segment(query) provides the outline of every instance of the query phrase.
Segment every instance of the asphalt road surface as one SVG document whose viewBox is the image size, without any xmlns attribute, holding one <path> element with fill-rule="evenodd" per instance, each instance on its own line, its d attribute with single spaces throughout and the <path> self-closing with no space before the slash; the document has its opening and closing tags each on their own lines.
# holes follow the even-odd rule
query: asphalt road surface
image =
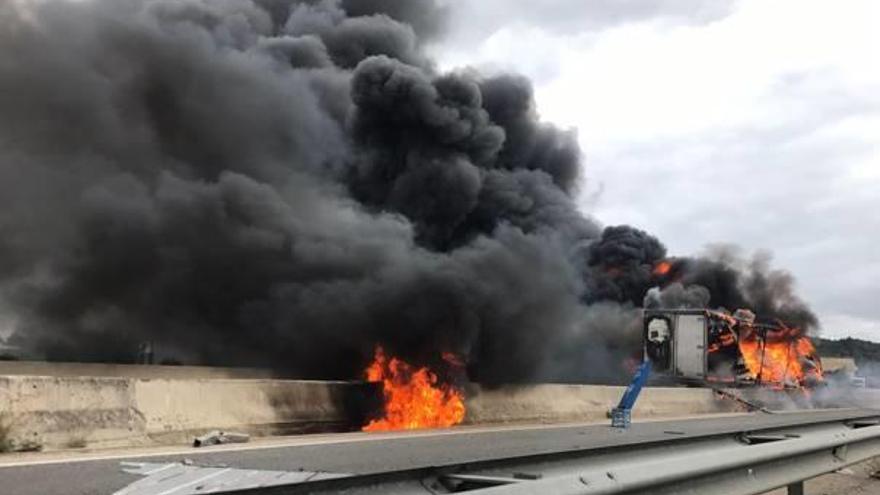
<svg viewBox="0 0 880 495">
<path fill-rule="evenodd" d="M 794 421 L 810 422 L 841 415 L 841 410 L 826 413 L 740 414 L 685 420 L 637 422 L 627 431 L 615 430 L 604 424 L 582 424 L 530 426 L 462 427 L 445 430 L 385 433 L 351 433 L 269 438 L 248 443 L 199 448 L 172 447 L 117 450 L 37 453 L 0 455 L 0 495 L 108 495 L 141 478 L 121 471 L 120 461 L 177 462 L 187 459 L 200 466 L 225 466 L 238 468 L 289 471 L 301 470 L 346 473 L 369 473 L 567 451 L 734 432 L 750 429 L 765 429 Z"/>
</svg>

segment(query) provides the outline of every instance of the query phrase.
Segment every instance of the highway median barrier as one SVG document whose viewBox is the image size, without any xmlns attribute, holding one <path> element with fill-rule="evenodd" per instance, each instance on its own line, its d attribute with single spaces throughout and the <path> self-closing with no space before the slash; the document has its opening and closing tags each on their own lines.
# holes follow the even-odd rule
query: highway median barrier
<svg viewBox="0 0 880 495">
<path fill-rule="evenodd" d="M 313 381 L 261 378 L 260 372 L 213 369 L 185 370 L 179 367 L 136 367 L 92 365 L 55 367 L 44 363 L 38 366 L 26 365 L 27 370 L 42 367 L 43 375 L 10 374 L 0 375 L 0 418 L 4 418 L 8 433 L 18 444 L 50 448 L 129 446 L 172 443 L 189 444 L 195 436 L 214 430 L 238 431 L 257 436 L 268 435 L 357 430 L 380 403 L 378 389 L 374 384 L 334 381 Z M 464 424 L 481 425 L 520 423 L 558 423 L 605 421 L 607 413 L 619 401 L 624 386 L 546 384 L 538 385 L 514 385 L 492 388 L 471 384 L 465 388 L 467 414 Z M 719 397 L 711 389 L 646 387 L 633 410 L 633 420 L 744 411 L 743 405 Z M 122 376 L 76 376 L 64 374 L 86 370 L 92 372 L 111 371 Z M 188 370 L 197 378 L 186 378 Z"/>
</svg>

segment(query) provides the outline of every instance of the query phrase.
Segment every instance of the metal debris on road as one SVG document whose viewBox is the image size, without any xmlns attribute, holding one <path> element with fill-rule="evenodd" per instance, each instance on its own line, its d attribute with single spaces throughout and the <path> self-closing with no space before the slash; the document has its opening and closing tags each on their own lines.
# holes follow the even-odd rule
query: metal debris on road
<svg viewBox="0 0 880 495">
<path fill-rule="evenodd" d="M 214 430 L 204 435 L 195 437 L 193 443 L 193 447 L 198 447 L 222 444 L 231 443 L 244 443 L 249 441 L 250 437 L 249 434 L 229 432 Z"/>
</svg>

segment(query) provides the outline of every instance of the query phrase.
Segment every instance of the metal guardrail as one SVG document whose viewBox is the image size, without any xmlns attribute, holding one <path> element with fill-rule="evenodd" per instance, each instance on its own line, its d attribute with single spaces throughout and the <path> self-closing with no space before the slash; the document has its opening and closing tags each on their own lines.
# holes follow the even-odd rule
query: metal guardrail
<svg viewBox="0 0 880 495">
<path fill-rule="evenodd" d="M 480 494 L 502 494 L 507 495 L 541 493 L 590 495 L 647 493 L 656 494 L 695 493 L 710 495 L 760 494 L 776 488 L 788 486 L 792 492 L 803 492 L 799 482 L 880 455 L 880 427 L 876 424 L 859 428 L 839 424 L 824 426 L 815 430 L 798 434 L 783 434 L 776 438 L 763 438 L 751 445 L 748 435 L 739 439 L 740 445 L 720 445 L 716 447 L 687 449 L 663 457 L 633 460 L 619 465 L 600 468 L 586 467 L 578 472 L 528 483 L 518 482 L 501 487 L 478 490 Z"/>
<path fill-rule="evenodd" d="M 880 411 L 825 411 L 795 415 L 754 413 L 747 429 L 729 429 L 690 435 L 683 432 L 666 431 L 670 435 L 641 442 L 627 441 L 625 434 L 621 434 L 621 444 L 527 456 L 364 475 L 320 473 L 300 473 L 300 480 L 269 487 L 240 486 L 210 492 L 260 495 L 345 493 L 420 494 L 462 493 L 511 495 L 540 493 L 569 495 L 698 493 L 708 495 L 750 495 L 788 486 L 791 494 L 802 494 L 802 481 L 880 455 Z M 194 480 L 204 473 L 190 470 Z M 680 423 L 686 430 L 689 420 Z M 189 493 L 173 491 L 174 495 Z M 700 419 L 690 421 L 696 425 Z"/>
</svg>

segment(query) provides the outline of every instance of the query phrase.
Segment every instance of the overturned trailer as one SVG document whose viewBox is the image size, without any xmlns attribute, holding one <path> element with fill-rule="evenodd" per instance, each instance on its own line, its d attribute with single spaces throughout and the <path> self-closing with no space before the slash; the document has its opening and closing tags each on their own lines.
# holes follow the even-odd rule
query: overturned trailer
<svg viewBox="0 0 880 495">
<path fill-rule="evenodd" d="M 780 388 L 811 386 L 822 381 L 821 363 L 809 338 L 800 330 L 778 322 L 772 324 L 756 323 L 754 314 L 746 310 L 739 310 L 732 314 L 722 311 L 703 309 L 645 309 L 644 314 L 644 357 L 652 361 L 655 374 L 662 380 L 690 384 L 720 383 L 736 386 L 763 385 Z"/>
</svg>

